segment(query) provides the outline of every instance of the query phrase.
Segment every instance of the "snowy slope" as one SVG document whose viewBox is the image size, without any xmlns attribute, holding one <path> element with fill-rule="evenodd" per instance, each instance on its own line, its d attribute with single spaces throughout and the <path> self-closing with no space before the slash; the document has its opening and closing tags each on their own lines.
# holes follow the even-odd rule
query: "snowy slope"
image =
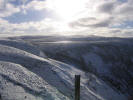
<svg viewBox="0 0 133 100">
<path fill-rule="evenodd" d="M 10 40 L 6 39 L 8 40 L 0 40 L 0 92 L 0 96 L 2 100 L 25 100 L 23 99 L 32 100 L 73 100 L 74 98 L 74 75 L 77 74 L 81 74 L 81 100 L 118 100 L 118 98 L 121 100 L 126 100 L 126 97 L 122 94 L 114 90 L 103 81 L 94 75 L 88 72 L 85 72 L 70 65 L 45 57 L 40 57 L 38 53 L 38 49 L 30 47 L 32 45 L 30 45 L 25 42 L 16 40 Z"/>
<path fill-rule="evenodd" d="M 69 99 L 57 91 L 54 87 L 51 86 L 44 80 L 43 79 L 32 72 L 29 71 L 25 68 L 17 64 L 6 62 L 0 62 L 0 84 L 0 92 L 2 99 L 3 100 L 25 100 L 23 99 L 32 100 L 64 100 Z"/>
<path fill-rule="evenodd" d="M 62 39 L 61 41 L 62 37 L 58 37 L 56 40 L 55 37 L 53 41 L 52 42 L 52 37 L 48 43 L 45 39 L 45 36 L 40 38 L 29 39 L 27 38 L 24 40 L 29 41 L 34 44 L 38 47 L 43 51 L 44 51 L 47 56 L 53 59 L 66 63 L 84 71 L 85 72 L 90 72 L 92 73 L 101 79 L 105 82 L 116 91 L 121 93 L 129 97 L 132 96 L 133 90 L 133 43 L 133 38 L 114 38 L 96 37 L 84 37 L 86 38 L 81 37 L 75 38 L 76 37 L 71 37 L 65 40 L 64 36 L 63 39 L 67 42 L 63 43 Z"/>
<path fill-rule="evenodd" d="M 24 50 L 25 51 L 33 54 L 38 56 L 45 57 L 47 57 L 43 54 L 45 53 L 43 53 L 37 48 L 36 48 L 29 43 L 27 43 L 21 39 L 14 40 L 10 39 L 0 39 L 0 44 L 3 45 L 9 46 L 20 49 L 20 50 Z"/>
</svg>

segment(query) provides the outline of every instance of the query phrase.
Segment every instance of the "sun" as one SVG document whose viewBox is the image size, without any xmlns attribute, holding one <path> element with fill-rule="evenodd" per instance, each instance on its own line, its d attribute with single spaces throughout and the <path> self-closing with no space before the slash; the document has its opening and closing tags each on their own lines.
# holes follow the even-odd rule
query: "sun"
<svg viewBox="0 0 133 100">
<path fill-rule="evenodd" d="M 77 14 L 80 13 L 84 10 L 85 6 L 85 4 L 87 0 L 48 0 L 47 6 L 52 9 L 53 9 L 53 10 L 62 20 L 66 22 L 69 21 L 74 20 L 75 17 L 79 15 Z"/>
</svg>

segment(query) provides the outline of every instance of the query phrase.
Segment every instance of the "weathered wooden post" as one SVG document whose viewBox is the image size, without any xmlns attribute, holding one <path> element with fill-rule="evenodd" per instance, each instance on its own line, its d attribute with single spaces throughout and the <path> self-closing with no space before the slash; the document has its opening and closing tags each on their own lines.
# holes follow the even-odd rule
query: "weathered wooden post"
<svg viewBox="0 0 133 100">
<path fill-rule="evenodd" d="M 80 75 L 75 75 L 75 100 L 80 100 Z"/>
</svg>

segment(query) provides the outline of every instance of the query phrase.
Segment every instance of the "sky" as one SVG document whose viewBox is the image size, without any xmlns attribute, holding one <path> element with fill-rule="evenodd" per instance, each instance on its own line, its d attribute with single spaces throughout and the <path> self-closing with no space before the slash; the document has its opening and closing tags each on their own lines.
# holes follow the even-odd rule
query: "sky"
<svg viewBox="0 0 133 100">
<path fill-rule="evenodd" d="M 106 36 L 129 37 L 133 36 L 133 0 L 0 0 L 0 35 L 5 35 L 9 36 L 18 35 L 57 35 L 55 34 L 62 35 L 93 35 Z"/>
</svg>

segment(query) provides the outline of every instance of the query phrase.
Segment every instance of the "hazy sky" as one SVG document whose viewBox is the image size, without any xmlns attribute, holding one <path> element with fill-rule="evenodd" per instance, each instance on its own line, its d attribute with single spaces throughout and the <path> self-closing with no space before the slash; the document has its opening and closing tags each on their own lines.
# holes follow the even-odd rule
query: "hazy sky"
<svg viewBox="0 0 133 100">
<path fill-rule="evenodd" d="M 39 34 L 46 35 L 51 34 L 72 35 L 70 34 L 85 35 L 93 35 L 114 36 L 133 36 L 133 0 L 0 0 L 0 34 L 7 34 L 11 35 L 16 34 Z"/>
</svg>

